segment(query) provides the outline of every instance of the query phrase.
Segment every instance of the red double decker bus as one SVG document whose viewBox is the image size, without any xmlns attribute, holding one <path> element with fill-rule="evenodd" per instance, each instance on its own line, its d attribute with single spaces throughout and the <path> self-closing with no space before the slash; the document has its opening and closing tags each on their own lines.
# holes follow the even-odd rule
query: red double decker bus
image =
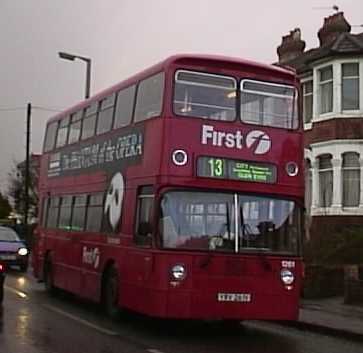
<svg viewBox="0 0 363 353">
<path fill-rule="evenodd" d="M 301 246 L 303 218 L 303 157 L 302 124 L 298 109 L 298 80 L 293 72 L 277 67 L 224 57 L 195 55 L 181 55 L 172 57 L 52 118 L 47 125 L 40 171 L 40 219 L 37 245 L 33 255 L 35 276 L 44 281 L 47 289 L 61 288 L 93 301 L 102 301 L 110 315 L 115 315 L 121 307 L 156 317 L 235 320 L 252 319 L 293 320 L 298 317 L 298 303 L 302 273 Z"/>
</svg>

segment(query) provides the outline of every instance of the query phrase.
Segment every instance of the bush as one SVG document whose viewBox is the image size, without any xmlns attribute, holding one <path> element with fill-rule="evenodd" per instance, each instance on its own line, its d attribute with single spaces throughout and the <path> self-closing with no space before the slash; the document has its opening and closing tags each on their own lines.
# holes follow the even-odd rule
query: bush
<svg viewBox="0 0 363 353">
<path fill-rule="evenodd" d="M 337 227 L 328 225 L 322 233 L 313 235 L 310 241 L 305 244 L 304 249 L 304 258 L 306 266 L 306 275 L 303 294 L 305 298 L 319 298 L 342 295 L 344 294 L 344 266 L 352 264 L 363 264 L 363 230 L 363 226 L 345 226 Z M 363 278 L 363 265 L 362 265 L 359 272 L 362 280 Z"/>
<path fill-rule="evenodd" d="M 312 265 L 306 267 L 305 273 L 304 288 L 303 294 L 304 298 L 322 298 L 335 296 L 339 296 L 344 294 L 344 271 L 343 267 L 333 267 L 317 265 Z"/>
<path fill-rule="evenodd" d="M 324 233 L 314 235 L 310 241 L 305 244 L 304 251 L 304 258 L 307 265 L 340 266 L 351 264 L 363 264 L 363 227 L 359 226 L 347 226 L 343 228 L 333 230 L 328 228 Z"/>
</svg>

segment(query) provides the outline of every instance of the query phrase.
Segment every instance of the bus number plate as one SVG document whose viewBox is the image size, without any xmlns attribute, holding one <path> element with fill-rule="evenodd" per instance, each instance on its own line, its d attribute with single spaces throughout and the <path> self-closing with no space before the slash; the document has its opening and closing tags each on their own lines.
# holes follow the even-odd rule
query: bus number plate
<svg viewBox="0 0 363 353">
<path fill-rule="evenodd" d="M 218 293 L 218 301 L 221 302 L 244 302 L 246 303 L 251 302 L 251 294 L 247 293 Z"/>
</svg>

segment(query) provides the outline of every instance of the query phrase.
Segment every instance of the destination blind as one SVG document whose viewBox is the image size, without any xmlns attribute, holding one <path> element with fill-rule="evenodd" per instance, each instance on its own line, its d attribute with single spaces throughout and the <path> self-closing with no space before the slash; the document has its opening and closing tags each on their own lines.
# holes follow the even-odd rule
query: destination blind
<svg viewBox="0 0 363 353">
<path fill-rule="evenodd" d="M 203 177 L 234 180 L 255 182 L 268 183 L 275 183 L 277 178 L 277 173 L 276 166 L 266 163 L 247 161 L 227 159 L 223 158 L 202 156 L 198 158 L 197 167 L 197 176 Z"/>
</svg>

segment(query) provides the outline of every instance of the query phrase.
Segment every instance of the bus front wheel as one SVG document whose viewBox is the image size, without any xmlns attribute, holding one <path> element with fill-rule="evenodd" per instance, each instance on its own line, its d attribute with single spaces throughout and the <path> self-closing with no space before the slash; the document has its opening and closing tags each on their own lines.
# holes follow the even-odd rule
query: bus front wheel
<svg viewBox="0 0 363 353">
<path fill-rule="evenodd" d="M 119 318 L 120 310 L 118 304 L 119 288 L 118 273 L 115 267 L 111 266 L 106 272 L 105 277 L 103 288 L 103 301 L 106 313 L 110 318 L 115 319 Z"/>
</svg>

